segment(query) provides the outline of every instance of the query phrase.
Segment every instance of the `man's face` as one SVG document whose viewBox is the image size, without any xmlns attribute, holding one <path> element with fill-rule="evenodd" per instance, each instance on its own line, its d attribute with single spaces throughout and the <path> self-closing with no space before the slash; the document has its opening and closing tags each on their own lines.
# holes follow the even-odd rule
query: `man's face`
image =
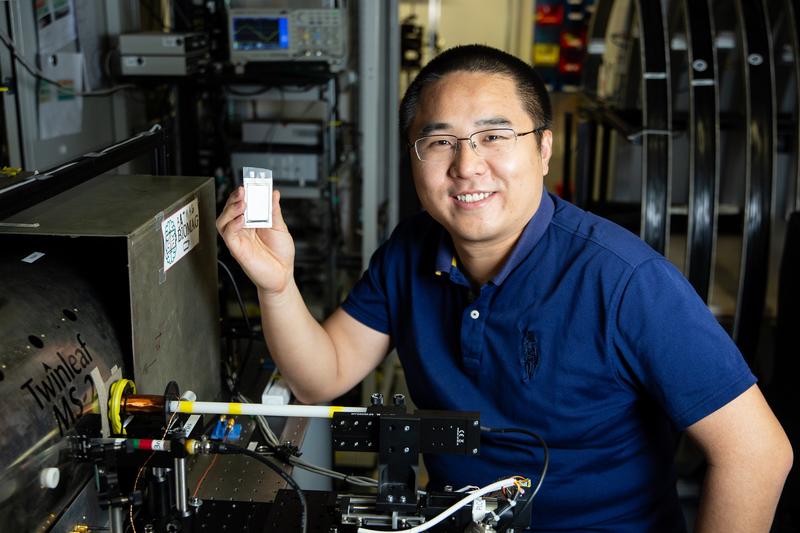
<svg viewBox="0 0 800 533">
<path fill-rule="evenodd" d="M 438 161 L 420 161 L 410 148 L 415 186 L 422 205 L 434 218 L 446 228 L 457 245 L 487 245 L 513 243 L 538 207 L 551 152 L 552 134 L 546 129 L 539 150 L 534 134 L 518 137 L 512 150 L 499 156 L 481 157 L 469 146 L 468 141 L 458 141 L 458 149 L 452 160 Z M 449 134 L 464 138 L 478 131 L 495 128 L 510 128 L 519 134 L 539 127 L 526 112 L 518 95 L 515 83 L 508 77 L 495 74 L 458 71 L 448 74 L 423 90 L 410 130 L 411 142 L 425 135 Z"/>
</svg>

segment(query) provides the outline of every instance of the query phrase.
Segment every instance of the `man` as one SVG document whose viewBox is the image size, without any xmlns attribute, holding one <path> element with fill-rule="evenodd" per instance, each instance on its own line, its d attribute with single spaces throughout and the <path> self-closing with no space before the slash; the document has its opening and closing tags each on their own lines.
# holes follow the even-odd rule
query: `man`
<svg viewBox="0 0 800 533">
<path fill-rule="evenodd" d="M 409 88 L 401 106 L 401 120 L 416 189 L 425 211 L 402 223 L 373 257 L 369 268 L 340 309 L 320 326 L 309 314 L 293 281 L 293 243 L 281 216 L 277 193 L 273 203 L 275 226 L 270 230 L 243 229 L 243 191 L 234 193 L 216 224 L 231 251 L 258 288 L 265 338 L 276 362 L 299 400 L 310 403 L 333 399 L 357 384 L 378 365 L 393 345 L 398 349 L 413 400 L 421 408 L 479 411 L 484 426 L 521 427 L 542 435 L 551 448 L 551 469 L 533 505 L 534 530 L 681 531 L 685 528 L 678 503 L 672 461 L 677 431 L 685 429 L 707 455 L 709 464 L 696 531 L 767 531 L 793 456 L 786 437 L 765 402 L 739 352 L 679 272 L 632 234 L 544 192 L 543 183 L 552 149 L 551 112 L 548 96 L 539 76 L 521 60 L 487 47 L 474 45 L 449 49 L 426 66 Z M 482 484 L 519 473 L 534 478 L 541 468 L 541 454 L 534 442 L 489 434 L 482 441 L 481 457 L 426 456 L 432 486 Z"/>
</svg>

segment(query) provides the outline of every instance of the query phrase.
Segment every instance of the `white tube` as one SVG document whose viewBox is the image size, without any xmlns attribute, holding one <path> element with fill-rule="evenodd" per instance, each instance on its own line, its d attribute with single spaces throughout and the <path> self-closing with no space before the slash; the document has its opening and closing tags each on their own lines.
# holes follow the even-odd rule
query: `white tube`
<svg viewBox="0 0 800 533">
<path fill-rule="evenodd" d="M 427 530 L 444 520 L 456 511 L 481 496 L 515 484 L 517 478 L 508 478 L 496 482 L 473 492 L 466 496 L 438 515 L 421 525 L 406 529 L 395 530 L 395 533 L 419 533 Z M 358 528 L 357 533 L 386 533 L 383 531 L 375 530 L 364 528 Z"/>
<path fill-rule="evenodd" d="M 218 414 L 298 417 L 325 418 L 332 418 L 334 412 L 366 412 L 366 407 L 319 406 L 307 405 L 272 405 L 218 402 L 183 401 L 170 401 L 167 406 L 170 413 L 175 412 L 197 414 Z"/>
</svg>

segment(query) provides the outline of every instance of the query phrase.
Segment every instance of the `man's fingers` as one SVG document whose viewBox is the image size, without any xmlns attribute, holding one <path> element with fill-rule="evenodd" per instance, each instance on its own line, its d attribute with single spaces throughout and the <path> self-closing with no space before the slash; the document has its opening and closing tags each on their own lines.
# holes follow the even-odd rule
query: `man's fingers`
<svg viewBox="0 0 800 533">
<path fill-rule="evenodd" d="M 238 233 L 243 229 L 244 225 L 244 214 L 239 214 L 238 216 L 229 221 L 227 225 L 223 229 L 222 235 L 224 239 L 230 248 L 229 239 L 234 235 Z"/>
<path fill-rule="evenodd" d="M 278 230 L 287 231 L 288 229 L 282 216 L 280 205 L 280 190 L 273 190 L 272 204 L 273 216 L 273 228 Z"/>
<path fill-rule="evenodd" d="M 233 193 L 230 196 L 226 203 L 225 207 L 216 222 L 216 226 L 219 233 L 221 234 L 225 231 L 225 227 L 230 221 L 243 214 L 245 206 L 244 205 L 242 191 L 244 190 L 240 187 Z"/>
<path fill-rule="evenodd" d="M 242 200 L 243 198 L 243 187 L 239 186 L 229 196 L 226 202 L 225 207 L 226 208 L 231 205 Z"/>
<path fill-rule="evenodd" d="M 244 208 L 238 209 L 235 205 L 225 209 L 216 222 L 216 226 L 218 231 L 220 235 L 224 235 L 227 226 L 234 220 L 239 217 L 243 216 Z"/>
</svg>

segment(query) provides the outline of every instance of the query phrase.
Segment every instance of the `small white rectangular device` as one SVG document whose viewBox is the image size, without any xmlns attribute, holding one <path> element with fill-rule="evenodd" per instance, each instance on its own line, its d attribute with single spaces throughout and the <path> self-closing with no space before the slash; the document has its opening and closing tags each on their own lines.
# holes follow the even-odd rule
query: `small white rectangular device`
<svg viewBox="0 0 800 533">
<path fill-rule="evenodd" d="M 291 398 L 291 392 L 287 385 L 282 379 L 276 368 L 273 372 L 262 394 L 261 403 L 265 405 L 289 405 Z"/>
<path fill-rule="evenodd" d="M 273 186 L 272 171 L 268 169 L 249 167 L 243 167 L 243 182 L 245 193 L 245 220 L 244 227 L 251 228 L 272 228 L 272 192 Z"/>
</svg>

